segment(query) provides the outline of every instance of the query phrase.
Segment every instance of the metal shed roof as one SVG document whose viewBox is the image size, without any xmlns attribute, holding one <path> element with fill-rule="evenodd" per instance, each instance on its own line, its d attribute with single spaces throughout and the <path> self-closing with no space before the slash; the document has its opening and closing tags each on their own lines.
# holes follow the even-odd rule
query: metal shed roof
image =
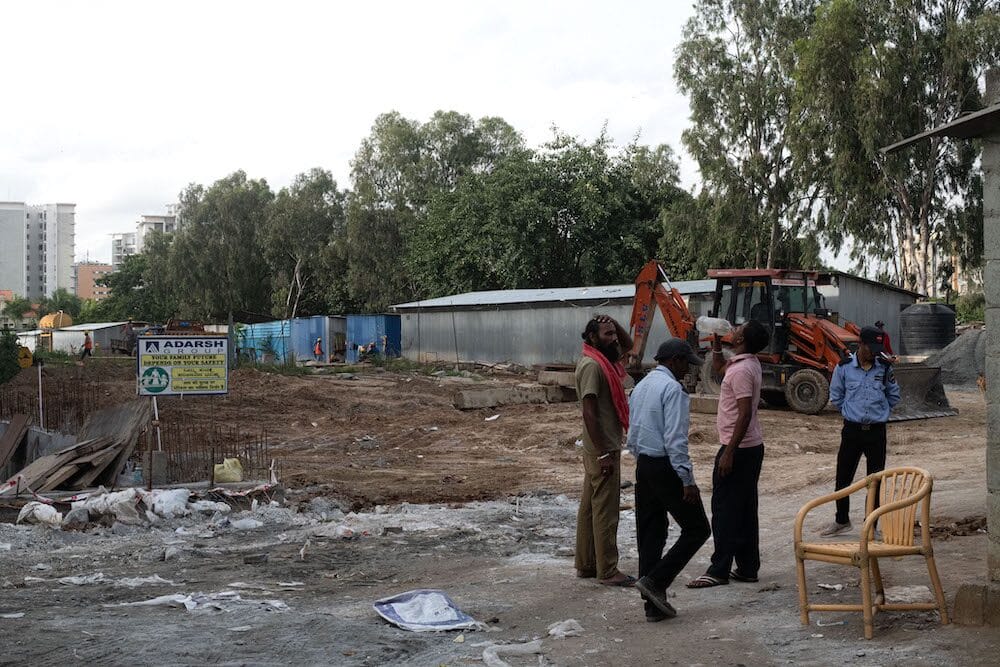
<svg viewBox="0 0 1000 667">
<path fill-rule="evenodd" d="M 1000 125 L 1000 104 L 994 104 L 983 109 L 963 115 L 947 123 L 907 138 L 888 146 L 878 149 L 884 154 L 889 154 L 895 152 L 912 144 L 933 136 L 944 136 L 965 139 L 978 137 L 997 130 Z"/>
<path fill-rule="evenodd" d="M 392 310 L 404 310 L 428 308 L 471 307 L 498 305 L 511 305 L 535 303 L 553 303 L 602 302 L 614 300 L 631 300 L 635 296 L 635 284 L 545 289 L 520 289 L 471 292 L 425 300 L 393 305 Z M 684 295 L 715 292 L 715 280 L 696 280 L 694 281 L 673 281 L 671 285 Z"/>
<path fill-rule="evenodd" d="M 128 323 L 124 321 L 122 322 L 85 323 L 60 328 L 55 331 L 91 331 L 99 329 L 112 328 L 124 325 Z"/>
</svg>

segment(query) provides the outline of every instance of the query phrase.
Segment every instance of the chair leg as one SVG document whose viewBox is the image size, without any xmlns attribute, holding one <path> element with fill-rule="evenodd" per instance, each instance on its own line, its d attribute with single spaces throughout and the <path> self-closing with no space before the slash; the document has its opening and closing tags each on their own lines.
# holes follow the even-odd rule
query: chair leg
<svg viewBox="0 0 1000 667">
<path fill-rule="evenodd" d="M 808 626 L 810 622 L 809 617 L 808 600 L 806 584 L 804 560 L 797 555 L 796 558 L 799 599 L 801 619 L 802 624 Z"/>
<path fill-rule="evenodd" d="M 877 558 L 870 558 L 871 568 L 873 577 L 873 581 L 875 585 L 875 603 L 876 605 L 885 603 L 885 596 L 883 580 L 881 574 L 879 564 Z"/>
<path fill-rule="evenodd" d="M 873 616 L 870 563 L 866 560 L 861 563 L 861 584 L 862 600 L 864 623 L 864 632 L 865 638 L 869 640 L 873 638 Z"/>
<path fill-rule="evenodd" d="M 950 621 L 947 610 L 947 604 L 936 566 L 933 554 L 930 553 L 926 555 L 927 566 L 937 602 L 942 624 L 949 624 Z"/>
</svg>

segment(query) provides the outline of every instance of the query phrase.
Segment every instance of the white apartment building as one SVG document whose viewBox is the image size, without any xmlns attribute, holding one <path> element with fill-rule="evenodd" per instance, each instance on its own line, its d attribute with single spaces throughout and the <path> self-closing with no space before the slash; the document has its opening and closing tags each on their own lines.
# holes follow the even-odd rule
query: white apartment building
<svg viewBox="0 0 1000 667">
<path fill-rule="evenodd" d="M 58 288 L 75 291 L 73 266 L 75 246 L 75 204 L 62 203 L 39 205 L 27 205 L 23 202 L 0 202 L 0 290 L 11 290 L 14 294 L 34 300 L 49 296 Z"/>
<path fill-rule="evenodd" d="M 126 233 L 112 233 L 112 266 L 114 271 L 117 271 L 127 255 L 128 256 L 136 253 L 136 233 L 132 232 Z"/>
<path fill-rule="evenodd" d="M 112 233 L 112 262 L 113 270 L 118 270 L 125 257 L 143 251 L 145 243 L 150 233 L 155 232 L 170 234 L 178 230 L 182 224 L 178 213 L 179 204 L 167 205 L 167 213 L 163 215 L 141 215 L 136 224 L 136 232 Z"/>
</svg>

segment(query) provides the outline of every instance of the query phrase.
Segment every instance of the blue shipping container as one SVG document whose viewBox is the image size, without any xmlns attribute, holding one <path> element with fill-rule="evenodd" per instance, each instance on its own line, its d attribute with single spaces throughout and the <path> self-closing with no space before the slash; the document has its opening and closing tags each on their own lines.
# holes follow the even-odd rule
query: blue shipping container
<svg viewBox="0 0 1000 667">
<path fill-rule="evenodd" d="M 342 354 L 343 336 L 343 318 L 335 316 L 314 316 L 288 320 L 280 320 L 243 326 L 239 335 L 238 344 L 241 349 L 246 350 L 245 356 L 252 356 L 258 361 L 262 361 L 264 353 L 273 353 L 275 363 L 283 363 L 292 361 L 303 362 L 314 358 L 313 352 L 316 339 L 321 338 L 325 357 L 329 358 L 332 353 Z"/>
<path fill-rule="evenodd" d="M 358 346 L 367 346 L 374 342 L 380 354 L 387 357 L 399 357 L 401 348 L 401 323 L 399 315 L 382 314 L 378 315 L 347 315 L 347 363 L 355 363 L 359 360 Z"/>
</svg>

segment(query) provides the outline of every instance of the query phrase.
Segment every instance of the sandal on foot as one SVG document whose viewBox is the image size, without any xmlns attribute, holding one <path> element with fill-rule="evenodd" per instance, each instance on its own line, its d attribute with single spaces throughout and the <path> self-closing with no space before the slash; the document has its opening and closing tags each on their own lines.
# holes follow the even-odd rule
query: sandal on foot
<svg viewBox="0 0 1000 667">
<path fill-rule="evenodd" d="M 610 579 L 606 580 L 599 580 L 601 585 L 613 587 L 634 587 L 636 580 L 635 576 L 628 575 L 624 575 L 624 578 L 619 580 Z"/>
<path fill-rule="evenodd" d="M 729 581 L 725 579 L 718 578 L 708 574 L 704 574 L 685 585 L 689 588 L 706 588 L 724 585 L 728 585 Z"/>
<path fill-rule="evenodd" d="M 734 570 L 735 571 L 730 572 L 730 579 L 734 580 L 738 582 L 749 583 L 756 583 L 760 580 L 755 576 L 745 576 Z"/>
</svg>

